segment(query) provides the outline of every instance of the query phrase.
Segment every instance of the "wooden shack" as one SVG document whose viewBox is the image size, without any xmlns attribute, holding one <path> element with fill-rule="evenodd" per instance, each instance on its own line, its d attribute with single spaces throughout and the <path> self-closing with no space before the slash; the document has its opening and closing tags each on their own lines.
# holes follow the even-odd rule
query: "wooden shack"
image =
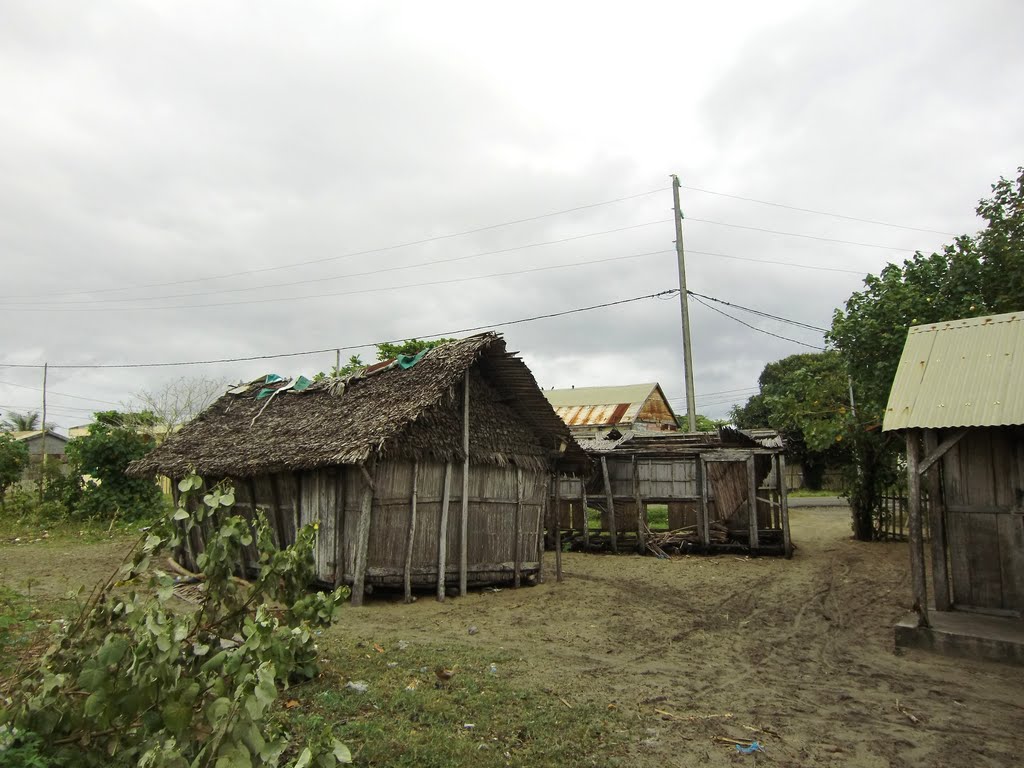
<svg viewBox="0 0 1024 768">
<path fill-rule="evenodd" d="M 1024 492 L 1024 324 L 1024 312 L 914 326 L 909 331 L 885 413 L 883 430 L 903 433 L 906 442 L 911 569 L 915 616 L 897 627 L 897 644 L 922 645 L 956 653 L 962 650 L 1024 662 Z M 926 490 L 929 497 L 928 512 L 932 581 L 930 602 L 922 525 L 923 521 L 922 496 Z M 1000 639 L 985 635 L 989 629 L 997 628 Z M 1006 642 L 1015 635 L 1016 645 Z"/>
<path fill-rule="evenodd" d="M 557 535 L 579 543 L 585 550 L 600 547 L 616 552 L 628 549 L 654 553 L 738 551 L 743 553 L 792 555 L 785 476 L 784 444 L 774 431 L 754 434 L 727 427 L 713 433 L 612 434 L 596 439 L 579 441 L 594 462 L 595 474 L 588 479 L 562 478 L 556 487 Z M 653 504 L 667 505 L 668 531 L 651 531 L 647 508 Z M 600 509 L 600 526 L 593 530 L 588 520 L 587 508 Z"/>
<path fill-rule="evenodd" d="M 297 526 L 319 523 L 315 555 L 317 579 L 324 585 L 351 584 L 353 604 L 359 604 L 370 585 L 403 586 L 407 600 L 415 588 L 435 588 L 440 600 L 455 585 L 463 595 L 470 585 L 519 584 L 537 574 L 541 566 L 543 514 L 554 462 L 580 471 L 588 460 L 543 396 L 531 372 L 496 333 L 486 333 L 435 347 L 421 356 L 378 364 L 344 379 L 327 379 L 316 383 L 267 377 L 232 389 L 184 429 L 129 469 L 135 475 L 160 473 L 177 479 L 194 470 L 212 484 L 226 478 L 236 487 L 236 511 L 251 517 L 256 507 L 265 510 L 280 544 L 293 542 Z M 179 555 L 190 567 L 205 545 L 198 531 Z M 255 551 L 249 551 L 241 568 L 255 568 Z"/>
</svg>

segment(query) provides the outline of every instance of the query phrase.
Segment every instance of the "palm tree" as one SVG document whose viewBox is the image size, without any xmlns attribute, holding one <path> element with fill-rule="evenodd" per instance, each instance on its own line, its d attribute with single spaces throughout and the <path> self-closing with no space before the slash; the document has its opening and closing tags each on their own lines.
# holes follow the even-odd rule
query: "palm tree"
<svg viewBox="0 0 1024 768">
<path fill-rule="evenodd" d="M 22 413 L 8 411 L 6 417 L 2 423 L 2 427 L 3 431 L 34 431 L 39 429 L 40 419 L 40 413 L 33 411 Z"/>
</svg>

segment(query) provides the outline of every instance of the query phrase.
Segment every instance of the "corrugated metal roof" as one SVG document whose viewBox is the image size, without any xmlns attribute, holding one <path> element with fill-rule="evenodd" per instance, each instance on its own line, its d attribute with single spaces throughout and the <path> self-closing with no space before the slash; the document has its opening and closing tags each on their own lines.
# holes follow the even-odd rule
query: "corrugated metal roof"
<svg viewBox="0 0 1024 768">
<path fill-rule="evenodd" d="M 585 406 L 612 405 L 622 403 L 643 403 L 650 395 L 658 384 L 653 382 L 638 384 L 615 386 L 577 387 L 579 388 L 543 390 L 545 396 L 554 408 L 569 406 Z"/>
<path fill-rule="evenodd" d="M 1024 311 L 917 326 L 910 329 L 890 394 L 883 425 L 883 431 L 911 428 L 932 428 L 1015 425 L 1024 423 Z"/>
</svg>

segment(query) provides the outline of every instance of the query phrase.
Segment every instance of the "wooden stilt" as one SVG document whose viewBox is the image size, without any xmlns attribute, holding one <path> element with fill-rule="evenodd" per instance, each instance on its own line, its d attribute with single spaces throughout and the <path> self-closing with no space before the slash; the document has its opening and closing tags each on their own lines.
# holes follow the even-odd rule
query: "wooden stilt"
<svg viewBox="0 0 1024 768">
<path fill-rule="evenodd" d="M 784 554 L 787 559 L 792 557 L 793 550 L 790 530 L 788 508 L 788 492 L 786 484 L 786 468 L 784 455 L 780 453 L 776 457 L 777 474 L 779 491 L 781 525 L 783 533 L 783 538 Z"/>
<path fill-rule="evenodd" d="M 364 486 L 361 497 L 360 512 L 355 537 L 355 556 L 351 602 L 352 606 L 362 606 L 364 597 L 367 555 L 371 522 L 372 503 L 375 489 L 372 476 L 366 469 L 364 465 L 360 465 L 364 481 Z"/>
<path fill-rule="evenodd" d="M 911 568 L 914 602 L 914 607 L 918 614 L 920 626 L 929 626 L 925 571 L 920 490 L 921 480 L 919 471 L 920 451 L 917 431 L 909 430 L 906 435 L 908 486 L 908 516 Z"/>
<path fill-rule="evenodd" d="M 519 588 L 521 584 L 522 550 L 522 534 L 523 490 L 524 481 L 522 468 L 516 467 L 517 491 L 517 501 L 515 510 L 514 525 L 514 580 L 513 584 L 515 588 Z"/>
<path fill-rule="evenodd" d="M 561 523 L 560 515 L 561 511 L 560 500 L 561 479 L 556 464 L 556 468 L 553 480 L 555 484 L 554 519 L 555 543 L 556 581 L 560 583 L 562 580 Z"/>
<path fill-rule="evenodd" d="M 646 551 L 646 545 L 648 526 L 646 509 L 642 501 L 640 489 L 638 464 L 635 455 L 632 459 L 632 475 L 634 502 L 636 506 L 637 516 L 637 536 L 638 552 L 642 554 Z"/>
<path fill-rule="evenodd" d="M 580 483 L 581 488 L 582 508 L 583 540 L 585 549 L 589 551 L 590 540 L 589 525 L 589 506 L 585 480 L 581 476 Z"/>
<path fill-rule="evenodd" d="M 695 473 L 700 497 L 699 516 L 699 532 L 701 544 L 706 553 L 710 548 L 709 504 L 706 477 L 706 465 L 703 457 L 698 455 L 695 459 Z"/>
<path fill-rule="evenodd" d="M 439 525 L 437 585 L 437 600 L 443 602 L 445 598 L 445 593 L 447 558 L 447 538 L 451 483 L 453 468 L 452 462 L 448 461 L 446 465 L 444 478 L 441 513 Z"/>
<path fill-rule="evenodd" d="M 610 531 L 610 538 L 612 553 L 618 553 L 617 536 L 617 526 L 615 517 L 614 502 L 610 477 L 606 457 L 601 455 L 601 463 Z"/>
<path fill-rule="evenodd" d="M 746 461 L 746 469 L 748 485 L 748 515 L 749 547 L 752 554 L 756 554 L 759 547 L 759 526 L 757 504 L 757 484 L 755 462 L 754 455 L 749 455 Z"/>
<path fill-rule="evenodd" d="M 947 611 L 951 609 L 951 599 L 946 554 L 947 549 L 946 544 L 945 513 L 940 471 L 941 464 L 936 460 L 929 468 L 925 468 L 923 462 L 919 471 L 928 473 L 925 481 L 929 497 L 929 519 L 934 598 L 936 610 Z M 938 454 L 938 438 L 936 430 L 928 429 L 923 431 L 925 455 L 932 456 Z"/>
<path fill-rule="evenodd" d="M 411 572 L 417 517 L 418 473 L 418 461 L 414 460 L 413 464 L 412 487 L 410 506 L 410 516 L 405 553 L 404 570 L 404 599 L 406 603 L 412 602 Z"/>
<path fill-rule="evenodd" d="M 468 536 L 470 452 L 469 441 L 470 432 L 469 415 L 469 377 L 468 372 L 464 381 L 463 416 L 463 450 L 464 454 L 460 526 L 459 594 L 464 597 L 467 592 L 468 568 Z"/>
</svg>

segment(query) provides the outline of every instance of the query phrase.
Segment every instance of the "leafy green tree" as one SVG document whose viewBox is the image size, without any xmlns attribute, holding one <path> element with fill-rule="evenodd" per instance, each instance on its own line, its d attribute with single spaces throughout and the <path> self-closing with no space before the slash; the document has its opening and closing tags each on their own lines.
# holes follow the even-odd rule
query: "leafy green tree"
<svg viewBox="0 0 1024 768">
<path fill-rule="evenodd" d="M 394 359 L 401 355 L 415 355 L 420 352 L 456 340 L 452 338 L 441 338 L 433 340 L 421 340 L 414 338 L 398 344 L 384 343 L 377 345 L 377 361 L 381 362 Z"/>
<path fill-rule="evenodd" d="M 158 521 L 129 554 L 126 564 L 90 594 L 76 619 L 54 630 L 53 644 L 0 701 L 0 729 L 10 743 L 0 747 L 0 764 L 5 765 L 3 749 L 32 753 L 40 762 L 16 764 L 81 766 L 85 768 L 224 768 L 283 765 L 290 736 L 273 721 L 273 707 L 281 689 L 318 674 L 315 628 L 333 623 L 349 588 L 342 587 L 329 594 L 308 592 L 314 573 L 315 526 L 300 529 L 295 545 L 278 550 L 266 518 L 259 511 L 253 524 L 231 512 L 235 496 L 229 486 L 216 487 L 204 495 L 200 478 L 191 475 L 180 482 L 182 505 Z M 198 525 L 205 531 L 206 548 L 197 558 L 205 590 L 195 611 L 184 611 L 173 603 L 174 578 L 158 569 Z M 351 753 L 327 732 L 309 744 L 295 746 L 296 757 L 288 765 L 322 768 L 351 762 Z M 256 543 L 259 573 L 247 583 L 233 577 L 244 548 Z"/>
<path fill-rule="evenodd" d="M 0 434 L 0 504 L 5 503 L 7 489 L 18 482 L 29 462 L 29 452 L 26 444 L 13 438 L 9 435 Z"/>
<path fill-rule="evenodd" d="M 939 254 L 916 254 L 901 265 L 891 264 L 865 279 L 865 289 L 852 295 L 842 310 L 836 310 L 828 339 L 839 351 L 853 382 L 858 417 L 849 430 L 858 470 L 848 489 L 854 517 L 855 537 L 870 540 L 876 503 L 884 487 L 896 479 L 896 460 L 902 449 L 901 441 L 881 432 L 881 422 L 909 326 L 989 314 L 1024 310 L 1024 168 L 1019 168 L 1017 180 L 1000 179 L 993 187 L 993 197 L 981 200 L 975 212 L 988 224 L 977 236 L 959 236 Z"/>
<path fill-rule="evenodd" d="M 745 406 L 734 408 L 732 414 L 734 422 L 742 428 L 768 427 L 778 430 L 786 441 L 788 454 L 801 465 L 806 486 L 813 489 L 820 489 L 825 469 L 844 465 L 850 459 L 845 439 L 849 409 L 846 372 L 843 360 L 835 350 L 821 353 L 797 354 L 766 365 L 759 378 L 760 393 L 750 398 Z"/>
<path fill-rule="evenodd" d="M 713 432 L 718 430 L 718 428 L 728 423 L 727 420 L 715 420 L 698 413 L 696 416 L 696 423 L 697 431 L 702 432 Z M 676 418 L 677 425 L 684 430 L 688 429 L 688 421 L 687 414 L 678 415 L 677 413 Z"/>
<path fill-rule="evenodd" d="M 163 497 L 157 486 L 149 479 L 128 476 L 124 473 L 130 462 L 143 456 L 155 447 L 152 439 L 130 428 L 114 427 L 98 422 L 90 426 L 90 434 L 71 440 L 66 447 L 67 458 L 74 474 L 88 478 L 83 482 L 77 513 L 86 517 L 134 519 L 151 515 L 159 509 Z"/>
</svg>

